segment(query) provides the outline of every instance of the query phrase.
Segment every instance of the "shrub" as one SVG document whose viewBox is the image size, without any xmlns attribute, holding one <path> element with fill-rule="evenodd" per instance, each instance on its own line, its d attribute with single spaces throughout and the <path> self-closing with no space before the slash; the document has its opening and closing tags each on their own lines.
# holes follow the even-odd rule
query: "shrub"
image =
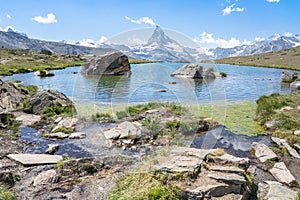
<svg viewBox="0 0 300 200">
<path fill-rule="evenodd" d="M 73 114 L 73 106 L 70 105 L 68 106 L 52 105 L 54 106 L 50 106 L 44 109 L 42 113 L 42 117 L 47 119 L 48 118 L 58 115 L 68 116 L 72 116 Z"/>
<path fill-rule="evenodd" d="M 227 73 L 224 72 L 220 72 L 221 77 L 223 78 L 227 77 Z"/>
<path fill-rule="evenodd" d="M 15 194 L 10 190 L 7 186 L 0 184 L 0 199 L 3 200 L 15 200 L 16 198 Z"/>
</svg>

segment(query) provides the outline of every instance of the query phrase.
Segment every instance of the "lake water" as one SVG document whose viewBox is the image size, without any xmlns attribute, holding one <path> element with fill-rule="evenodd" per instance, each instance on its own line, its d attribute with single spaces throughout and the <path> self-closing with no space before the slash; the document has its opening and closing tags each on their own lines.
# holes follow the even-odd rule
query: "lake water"
<svg viewBox="0 0 300 200">
<path fill-rule="evenodd" d="M 16 74 L 12 76 L 4 77 L 4 80 L 22 81 L 24 85 L 36 85 L 41 89 L 53 89 L 62 92 L 73 99 L 77 104 L 94 103 L 100 105 L 104 104 L 107 105 L 136 103 L 154 101 L 173 101 L 186 104 L 232 101 L 247 100 L 254 100 L 263 95 L 267 95 L 275 92 L 282 93 L 289 93 L 290 89 L 288 85 L 281 85 L 281 74 L 282 70 L 278 69 L 251 67 L 227 65 L 228 64 L 202 64 L 207 67 L 213 67 L 217 71 L 221 71 L 227 73 L 227 77 L 222 79 L 218 78 L 214 80 L 206 81 L 201 81 L 170 77 L 169 75 L 185 63 L 151 63 L 147 64 L 132 64 L 132 73 L 130 77 L 86 77 L 80 74 L 81 67 L 71 67 L 61 70 L 54 70 L 55 76 L 43 78 L 34 75 L 34 73 Z M 164 92 L 157 92 L 162 89 L 168 91 Z M 171 82 L 176 82 L 176 84 L 171 84 Z"/>
</svg>

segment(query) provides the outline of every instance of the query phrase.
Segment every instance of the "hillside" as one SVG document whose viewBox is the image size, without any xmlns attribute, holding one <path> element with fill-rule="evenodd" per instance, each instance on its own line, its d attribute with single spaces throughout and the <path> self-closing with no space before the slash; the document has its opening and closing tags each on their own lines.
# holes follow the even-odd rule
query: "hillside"
<svg viewBox="0 0 300 200">
<path fill-rule="evenodd" d="M 215 63 L 222 64 L 229 64 L 247 66 L 257 66 L 275 68 L 289 69 L 296 70 L 300 70 L 300 46 L 288 49 L 274 52 L 263 53 L 250 56 L 242 56 L 225 58 L 214 60 Z M 206 62 L 210 62 L 212 61 L 208 61 Z"/>
<path fill-rule="evenodd" d="M 8 49 L 0 48 L 0 75 L 11 75 L 17 73 L 23 73 L 40 70 L 44 70 L 59 69 L 64 68 L 69 66 L 82 65 L 83 61 L 79 55 L 63 55 L 51 53 L 42 53 L 30 50 L 14 49 Z"/>
</svg>

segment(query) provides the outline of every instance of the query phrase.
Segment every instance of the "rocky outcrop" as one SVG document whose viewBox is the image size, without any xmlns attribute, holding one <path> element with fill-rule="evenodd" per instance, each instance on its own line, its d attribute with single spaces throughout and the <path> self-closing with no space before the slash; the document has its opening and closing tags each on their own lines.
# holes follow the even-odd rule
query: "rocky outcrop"
<svg viewBox="0 0 300 200">
<path fill-rule="evenodd" d="M 259 162 L 264 162 L 268 160 L 273 160 L 278 158 L 276 154 L 267 146 L 264 144 L 262 144 L 255 142 L 253 143 L 252 144 L 252 148 L 253 148 L 255 152 L 255 156 L 261 161 Z"/>
<path fill-rule="evenodd" d="M 294 81 L 299 78 L 299 77 L 298 73 L 293 73 L 286 70 L 283 70 L 281 76 L 282 81 L 285 82 L 290 82 Z"/>
<path fill-rule="evenodd" d="M 55 76 L 55 74 L 53 72 L 45 70 L 39 70 L 41 71 L 37 71 L 33 74 L 36 76 L 44 77 L 48 77 Z"/>
<path fill-rule="evenodd" d="M 85 75 L 126 75 L 130 73 L 130 64 L 127 56 L 120 52 L 112 52 L 114 53 L 110 53 L 96 57 L 93 58 L 85 63 L 82 69 L 81 73 Z"/>
<path fill-rule="evenodd" d="M 5 113 L 16 110 L 22 103 L 24 100 L 24 95 L 21 90 L 16 87 L 13 83 L 7 82 L 9 83 L 2 81 L 0 78 L 0 113 Z"/>
<path fill-rule="evenodd" d="M 282 183 L 284 183 L 288 185 L 291 185 L 296 183 L 296 179 L 295 178 L 290 172 L 287 168 L 285 164 L 282 162 L 278 162 L 280 163 L 275 163 L 275 164 L 272 169 L 270 169 L 271 174 L 276 178 L 276 180 Z"/>
<path fill-rule="evenodd" d="M 216 78 L 216 75 L 214 73 L 212 68 L 204 68 L 204 67 L 197 64 L 185 64 L 185 65 L 181 67 L 170 75 L 173 77 L 189 78 L 194 79 L 212 79 Z"/>
<path fill-rule="evenodd" d="M 116 127 L 104 132 L 104 134 L 105 138 L 109 140 L 122 139 L 136 139 L 141 138 L 142 135 L 141 126 L 142 125 L 137 122 L 131 122 L 125 121 L 116 126 Z"/>
<path fill-rule="evenodd" d="M 292 91 L 294 91 L 298 90 L 298 89 L 300 86 L 300 81 L 296 81 L 290 84 L 290 86 Z"/>
<path fill-rule="evenodd" d="M 284 147 L 288 150 L 289 154 L 295 158 L 300 159 L 300 156 L 297 151 L 290 146 L 286 141 L 286 140 L 274 137 L 271 137 L 272 141 L 278 145 L 279 146 Z"/>
<path fill-rule="evenodd" d="M 56 106 L 63 107 L 72 106 L 74 111 L 74 109 L 73 104 L 71 100 L 62 93 L 52 90 L 44 90 L 38 92 L 31 97 L 30 97 L 28 105 L 30 111 L 34 114 L 42 114 L 45 109 L 52 106 Z"/>
<path fill-rule="evenodd" d="M 275 181 L 266 181 L 263 183 L 259 183 L 258 186 L 258 196 L 257 194 L 258 199 L 269 200 L 292 200 L 296 199 L 297 191 L 295 191 L 280 183 Z"/>
<path fill-rule="evenodd" d="M 58 124 L 51 130 L 51 132 L 55 132 L 60 129 L 67 129 L 71 131 L 74 131 L 75 129 L 75 127 L 79 120 L 76 118 L 71 117 L 67 117 L 63 118 L 64 117 L 59 117 L 54 121 Z"/>
</svg>

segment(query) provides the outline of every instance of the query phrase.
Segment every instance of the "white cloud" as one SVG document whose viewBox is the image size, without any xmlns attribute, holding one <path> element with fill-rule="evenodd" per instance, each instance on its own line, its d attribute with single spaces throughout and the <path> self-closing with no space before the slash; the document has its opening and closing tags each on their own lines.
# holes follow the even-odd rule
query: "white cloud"
<svg viewBox="0 0 300 200">
<path fill-rule="evenodd" d="M 222 10 L 223 14 L 223 16 L 225 16 L 231 14 L 233 12 L 242 12 L 246 9 L 245 8 L 235 7 L 236 4 L 235 3 L 233 4 L 228 6 Z"/>
<path fill-rule="evenodd" d="M 283 34 L 287 37 L 291 37 L 293 35 L 289 32 L 287 32 Z"/>
<path fill-rule="evenodd" d="M 11 15 L 7 14 L 6 13 L 6 18 L 11 19 Z"/>
<path fill-rule="evenodd" d="M 264 38 L 259 37 L 255 37 L 255 41 L 258 42 L 265 40 Z"/>
<path fill-rule="evenodd" d="M 35 16 L 35 17 L 31 19 L 35 21 L 36 21 L 36 22 L 44 24 L 57 23 L 56 16 L 52 13 L 48 13 L 46 17 L 39 16 Z"/>
<path fill-rule="evenodd" d="M 276 2 L 277 3 L 281 1 L 279 0 L 268 0 L 266 1 L 272 3 Z"/>
<path fill-rule="evenodd" d="M 223 48 L 230 48 L 241 45 L 241 44 L 248 43 L 248 41 L 243 41 L 242 43 L 237 39 L 233 37 L 232 37 L 228 40 L 223 39 L 219 38 L 214 38 L 213 35 L 214 34 L 203 32 L 200 39 L 195 39 L 193 40 L 201 44 L 207 44 L 217 46 Z"/>
<path fill-rule="evenodd" d="M 156 24 L 153 19 L 152 19 L 149 17 L 143 17 L 139 19 L 135 20 L 127 16 L 125 16 L 125 20 L 126 19 L 132 22 L 132 23 L 139 24 L 146 23 L 144 24 L 149 24 L 154 26 Z"/>
</svg>

